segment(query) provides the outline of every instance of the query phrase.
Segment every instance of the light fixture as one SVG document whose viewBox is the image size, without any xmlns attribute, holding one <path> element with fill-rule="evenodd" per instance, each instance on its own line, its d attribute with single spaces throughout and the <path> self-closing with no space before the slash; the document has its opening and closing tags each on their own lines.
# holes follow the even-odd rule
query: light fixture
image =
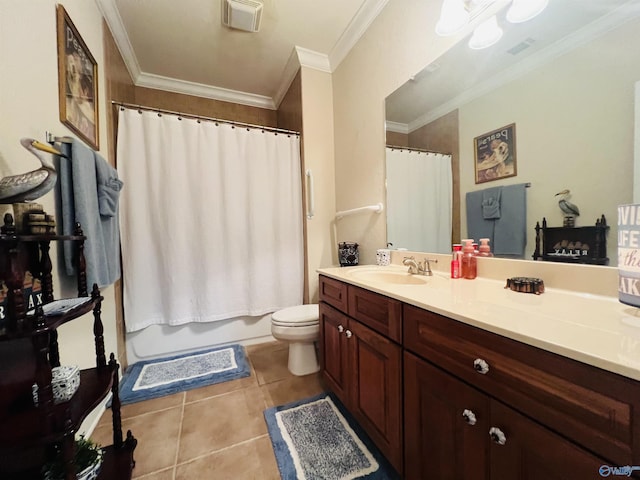
<svg viewBox="0 0 640 480">
<path fill-rule="evenodd" d="M 444 0 L 439 21 L 436 26 L 436 33 L 441 36 L 449 36 L 459 32 L 469 23 L 470 15 L 463 2 L 463 0 Z"/>
<path fill-rule="evenodd" d="M 520 23 L 525 22 L 533 18 L 542 12 L 548 4 L 548 0 L 513 0 L 513 2 L 506 14 L 506 19 L 511 23 Z"/>
<path fill-rule="evenodd" d="M 470 40 L 469 41 L 469 47 L 476 50 L 490 47 L 499 41 L 503 34 L 503 30 L 498 26 L 497 17 L 494 15 L 476 27 Z"/>
<path fill-rule="evenodd" d="M 435 30 L 438 35 L 444 36 L 456 34 L 461 31 L 484 12 L 495 0 L 443 0 L 441 14 Z M 528 21 L 542 12 L 548 4 L 550 0 L 513 0 L 506 14 L 506 19 L 511 23 L 520 23 Z M 498 25 L 497 19 L 495 15 L 485 21 L 476 28 L 469 42 L 470 49 L 480 49 L 490 47 L 500 40 L 503 34 L 502 30 Z"/>
</svg>

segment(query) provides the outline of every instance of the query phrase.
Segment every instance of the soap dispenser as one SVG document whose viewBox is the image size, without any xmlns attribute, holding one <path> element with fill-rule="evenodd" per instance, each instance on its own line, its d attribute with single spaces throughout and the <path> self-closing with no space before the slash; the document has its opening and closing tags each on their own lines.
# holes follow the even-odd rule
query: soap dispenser
<svg viewBox="0 0 640 480">
<path fill-rule="evenodd" d="M 464 243 L 462 256 L 461 269 L 462 277 L 466 279 L 475 279 L 477 275 L 477 258 L 475 253 L 472 239 L 466 239 L 462 241 Z"/>
<path fill-rule="evenodd" d="M 491 240 L 488 238 L 481 238 L 480 241 L 478 256 L 483 257 L 492 257 L 493 255 L 490 250 L 489 241 Z"/>
</svg>

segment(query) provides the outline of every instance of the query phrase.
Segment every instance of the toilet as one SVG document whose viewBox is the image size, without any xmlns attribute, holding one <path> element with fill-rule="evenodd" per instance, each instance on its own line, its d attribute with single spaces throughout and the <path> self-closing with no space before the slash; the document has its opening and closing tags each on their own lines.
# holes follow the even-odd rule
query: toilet
<svg viewBox="0 0 640 480">
<path fill-rule="evenodd" d="M 271 316 L 271 329 L 273 337 L 281 341 L 289 342 L 288 369 L 293 375 L 302 376 L 317 372 L 320 368 L 316 351 L 315 343 L 319 336 L 319 304 L 306 304 L 287 308 L 274 312 Z"/>
</svg>

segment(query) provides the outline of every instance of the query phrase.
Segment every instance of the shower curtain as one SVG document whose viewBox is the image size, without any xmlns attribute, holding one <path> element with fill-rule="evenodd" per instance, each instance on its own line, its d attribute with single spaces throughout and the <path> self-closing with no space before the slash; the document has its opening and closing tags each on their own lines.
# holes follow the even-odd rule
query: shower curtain
<svg viewBox="0 0 640 480">
<path fill-rule="evenodd" d="M 123 299 L 127 332 L 133 332 L 154 324 L 180 325 L 191 322 L 219 321 L 246 315 L 263 315 L 282 308 L 302 303 L 303 285 L 303 243 L 300 150 L 298 136 L 280 133 L 121 107 L 119 114 L 117 147 L 118 169 L 121 179 L 129 186 L 121 197 L 121 240 L 123 271 Z"/>
<path fill-rule="evenodd" d="M 387 198 L 387 239 L 396 248 L 405 248 L 409 250 L 438 253 L 447 253 L 451 251 L 452 215 L 452 182 L 451 155 L 424 152 L 387 147 L 386 152 Z"/>
</svg>

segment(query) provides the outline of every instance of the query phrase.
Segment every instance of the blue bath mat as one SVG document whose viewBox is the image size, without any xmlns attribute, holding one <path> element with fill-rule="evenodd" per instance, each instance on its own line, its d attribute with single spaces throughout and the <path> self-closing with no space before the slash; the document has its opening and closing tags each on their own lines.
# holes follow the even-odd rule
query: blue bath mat
<svg viewBox="0 0 640 480">
<path fill-rule="evenodd" d="M 301 401 L 267 409 L 264 414 L 282 480 L 312 479 L 341 480 L 367 479 L 374 480 L 395 480 L 400 478 L 359 426 L 333 394 L 325 393 Z"/>
<path fill-rule="evenodd" d="M 249 376 L 251 371 L 243 348 L 239 344 L 207 350 L 136 363 L 127 368 L 119 385 L 120 400 L 122 404 L 128 404 L 173 394 L 179 392 Z"/>
</svg>

